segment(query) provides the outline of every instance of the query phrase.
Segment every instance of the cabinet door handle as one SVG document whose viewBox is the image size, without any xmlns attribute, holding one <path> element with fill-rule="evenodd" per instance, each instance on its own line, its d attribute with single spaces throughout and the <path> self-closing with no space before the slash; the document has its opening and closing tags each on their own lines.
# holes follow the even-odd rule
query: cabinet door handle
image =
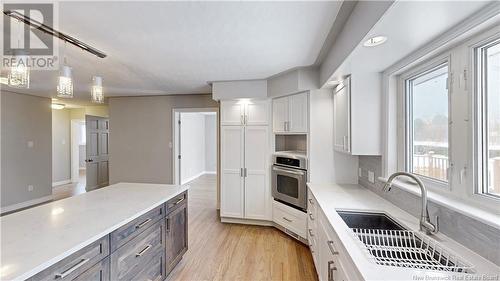
<svg viewBox="0 0 500 281">
<path fill-rule="evenodd" d="M 332 255 L 337 255 L 340 253 L 334 249 L 333 245 L 333 241 L 329 240 L 330 241 L 327 241 L 328 246 Z"/>
<path fill-rule="evenodd" d="M 136 229 L 140 229 L 141 228 L 153 220 L 150 218 L 149 218 L 147 219 L 141 223 L 135 226 Z"/>
<path fill-rule="evenodd" d="M 248 115 L 245 115 L 244 118 L 244 124 L 247 125 L 248 123 Z"/>
<path fill-rule="evenodd" d="M 152 249 L 152 245 L 150 244 L 148 244 L 145 248 L 140 251 L 141 252 L 136 253 L 136 257 L 140 257 L 144 255 L 151 247 Z"/>
<path fill-rule="evenodd" d="M 309 217 L 313 222 L 315 220 L 313 216 L 312 217 L 312 213 L 309 213 Z"/>
<path fill-rule="evenodd" d="M 285 217 L 283 217 L 284 220 L 288 222 L 292 222 L 293 221 Z"/>
<path fill-rule="evenodd" d="M 61 273 L 55 274 L 55 277 L 58 278 L 63 279 L 79 268 L 81 267 L 89 261 L 91 259 L 82 259 L 76 264 L 70 268 Z"/>
<path fill-rule="evenodd" d="M 328 281 L 334 281 L 333 276 L 333 271 L 335 271 L 338 269 L 335 267 L 331 267 L 334 263 L 334 261 L 328 261 Z"/>
<path fill-rule="evenodd" d="M 311 205 L 314 205 L 314 203 L 312 199 L 313 198 L 309 198 L 308 200 Z"/>
<path fill-rule="evenodd" d="M 311 237 L 314 237 L 314 235 L 312 231 L 312 229 L 308 229 L 308 231 Z"/>
<path fill-rule="evenodd" d="M 166 218 L 166 232 L 169 233 L 170 231 L 170 218 Z"/>
<path fill-rule="evenodd" d="M 247 168 L 244 168 L 244 177 L 247 177 L 248 173 L 247 172 Z"/>
<path fill-rule="evenodd" d="M 240 177 L 244 177 L 244 175 L 243 168 L 240 168 Z"/>
<path fill-rule="evenodd" d="M 177 205 L 185 200 L 185 197 L 183 197 L 181 198 L 174 203 L 174 205 Z"/>
</svg>

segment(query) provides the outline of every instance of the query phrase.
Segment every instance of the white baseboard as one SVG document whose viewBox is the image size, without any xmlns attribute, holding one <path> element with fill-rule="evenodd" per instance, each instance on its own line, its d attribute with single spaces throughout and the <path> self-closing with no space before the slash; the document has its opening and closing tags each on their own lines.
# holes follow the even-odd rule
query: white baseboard
<svg viewBox="0 0 500 281">
<path fill-rule="evenodd" d="M 216 171 L 204 171 L 203 174 L 215 175 L 216 173 Z"/>
<path fill-rule="evenodd" d="M 55 182 L 52 183 L 52 187 L 55 187 L 56 186 L 68 184 L 72 182 L 71 179 L 68 179 L 66 180 Z"/>
<path fill-rule="evenodd" d="M 53 199 L 53 195 L 48 195 L 50 196 L 46 196 L 39 198 L 23 202 L 7 206 L 0 209 L 0 214 L 2 213 L 9 212 L 35 205 L 45 202 L 50 201 Z"/>
<path fill-rule="evenodd" d="M 183 181 L 181 181 L 181 185 L 187 184 L 188 183 L 203 175 L 205 173 L 203 172 L 200 173 L 187 179 Z"/>
</svg>

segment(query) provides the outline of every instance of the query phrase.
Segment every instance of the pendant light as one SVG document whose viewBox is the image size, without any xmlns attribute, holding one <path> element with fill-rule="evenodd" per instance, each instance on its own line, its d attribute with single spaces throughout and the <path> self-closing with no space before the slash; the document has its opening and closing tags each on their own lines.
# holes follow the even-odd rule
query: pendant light
<svg viewBox="0 0 500 281">
<path fill-rule="evenodd" d="M 72 68 L 66 65 L 63 65 L 60 72 L 59 80 L 57 88 L 57 96 L 63 98 L 73 98 L 73 88 L 72 73 Z"/>
<path fill-rule="evenodd" d="M 102 85 L 102 77 L 98 76 L 93 76 L 92 80 L 93 82 L 92 88 L 91 91 L 91 101 L 94 103 L 104 103 L 104 97 Z"/>
<path fill-rule="evenodd" d="M 64 63 L 60 71 L 59 79 L 57 89 L 57 96 L 63 98 L 73 98 L 73 89 L 72 72 L 72 68 L 67 65 L 66 55 L 65 57 L 64 55 Z M 66 45 L 64 45 L 64 51 L 66 51 Z"/>
<path fill-rule="evenodd" d="M 30 69 L 28 65 L 27 65 L 29 58 L 27 55 L 15 54 L 15 62 L 11 65 L 11 69 L 8 75 L 8 85 L 12 87 L 21 88 L 29 88 L 30 78 Z"/>
</svg>

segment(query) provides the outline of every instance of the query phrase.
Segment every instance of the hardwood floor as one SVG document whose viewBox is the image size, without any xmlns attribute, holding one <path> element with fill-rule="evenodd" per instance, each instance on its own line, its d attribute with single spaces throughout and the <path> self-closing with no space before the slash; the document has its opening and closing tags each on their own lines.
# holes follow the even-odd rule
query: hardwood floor
<svg viewBox="0 0 500 281">
<path fill-rule="evenodd" d="M 221 223 L 216 207 L 216 175 L 205 175 L 190 183 L 188 211 L 189 241 L 189 249 L 181 261 L 167 278 L 168 281 L 180 280 L 317 280 L 317 276 L 308 247 L 272 227 L 254 226 Z"/>
<path fill-rule="evenodd" d="M 85 188 L 86 186 L 86 177 L 85 170 L 80 170 L 79 174 L 79 178 L 78 182 L 54 187 L 53 188 L 52 192 L 53 196 L 53 200 L 51 201 L 55 201 L 74 196 L 86 192 Z"/>
</svg>

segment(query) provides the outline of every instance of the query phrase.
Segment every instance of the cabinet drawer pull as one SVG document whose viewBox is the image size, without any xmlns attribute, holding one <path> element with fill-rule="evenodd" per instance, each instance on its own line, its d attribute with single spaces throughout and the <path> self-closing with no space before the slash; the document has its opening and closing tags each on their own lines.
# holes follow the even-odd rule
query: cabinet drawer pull
<svg viewBox="0 0 500 281">
<path fill-rule="evenodd" d="M 148 244 L 145 248 L 140 251 L 141 252 L 136 253 L 136 257 L 140 257 L 144 255 L 151 247 L 152 249 L 152 245 L 150 244 Z"/>
<path fill-rule="evenodd" d="M 288 222 L 292 222 L 293 221 L 285 217 L 283 217 L 284 220 Z"/>
<path fill-rule="evenodd" d="M 140 229 L 141 228 L 153 220 L 150 218 L 149 218 L 147 219 L 141 223 L 135 226 L 136 229 Z"/>
<path fill-rule="evenodd" d="M 308 231 L 311 237 L 314 237 L 314 235 L 312 231 L 312 229 L 308 229 Z"/>
<path fill-rule="evenodd" d="M 331 241 L 327 241 L 327 243 L 332 255 L 337 255 L 340 253 L 334 249 L 333 245 L 333 241 L 329 240 Z"/>
<path fill-rule="evenodd" d="M 308 200 L 312 206 L 313 204 L 314 206 L 314 203 L 312 199 L 313 198 L 309 198 Z"/>
<path fill-rule="evenodd" d="M 315 220 L 313 216 L 312 217 L 312 213 L 309 213 L 309 216 L 312 221 L 314 221 Z"/>
<path fill-rule="evenodd" d="M 174 203 L 174 205 L 177 205 L 185 200 L 185 197 L 183 197 L 181 198 Z"/>
<path fill-rule="evenodd" d="M 79 268 L 81 267 L 89 261 L 91 259 L 82 259 L 82 260 L 70 268 L 65 271 L 61 273 L 55 274 L 55 278 L 59 278 L 62 279 L 66 277 L 70 274 L 75 271 Z"/>
</svg>

